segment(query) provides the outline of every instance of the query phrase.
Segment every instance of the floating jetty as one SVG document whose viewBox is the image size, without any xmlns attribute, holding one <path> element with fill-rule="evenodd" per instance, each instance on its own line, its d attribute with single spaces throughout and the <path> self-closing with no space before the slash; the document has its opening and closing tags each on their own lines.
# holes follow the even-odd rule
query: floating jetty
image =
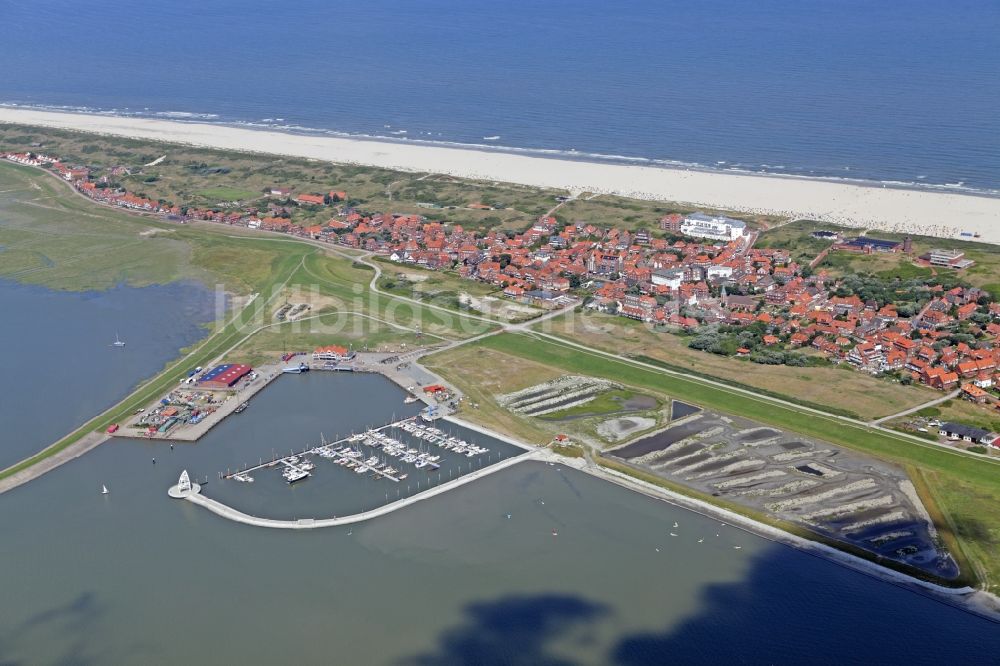
<svg viewBox="0 0 1000 666">
<path fill-rule="evenodd" d="M 415 447 L 385 433 L 397 428 L 407 433 L 414 438 L 450 452 L 472 458 L 488 453 L 489 449 L 447 434 L 438 428 L 418 422 L 412 417 L 376 428 L 330 443 L 321 437 L 321 444 L 281 458 L 276 457 L 271 460 L 220 475 L 222 479 L 253 484 L 253 473 L 264 469 L 281 468 L 283 478 L 290 484 L 309 478 L 317 466 L 310 460 L 313 456 L 329 460 L 358 474 L 367 474 L 374 480 L 386 479 L 397 484 L 409 476 L 402 471 L 403 465 L 412 465 L 414 469 L 439 470 L 441 457 L 423 449 L 422 442 Z M 398 459 L 398 463 L 388 463 L 387 458 Z"/>
</svg>

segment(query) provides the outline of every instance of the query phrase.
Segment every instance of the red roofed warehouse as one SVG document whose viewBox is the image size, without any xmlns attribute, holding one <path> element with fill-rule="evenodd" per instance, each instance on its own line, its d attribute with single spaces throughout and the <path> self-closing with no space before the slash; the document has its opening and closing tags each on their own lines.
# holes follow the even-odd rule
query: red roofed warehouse
<svg viewBox="0 0 1000 666">
<path fill-rule="evenodd" d="M 208 388 L 229 388 L 233 386 L 241 379 L 250 373 L 252 369 L 250 366 L 242 364 L 225 364 L 216 367 L 207 372 L 199 381 L 199 384 Z"/>
</svg>

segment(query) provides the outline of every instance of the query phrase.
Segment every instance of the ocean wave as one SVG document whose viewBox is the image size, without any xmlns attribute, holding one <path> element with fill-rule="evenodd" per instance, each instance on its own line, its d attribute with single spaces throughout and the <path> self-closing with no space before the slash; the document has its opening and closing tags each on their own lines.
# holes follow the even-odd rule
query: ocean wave
<svg viewBox="0 0 1000 666">
<path fill-rule="evenodd" d="M 837 176 L 831 174 L 852 170 L 851 165 L 820 170 L 804 167 L 788 167 L 784 165 L 750 164 L 720 160 L 711 165 L 697 162 L 660 158 L 581 151 L 574 148 L 566 149 L 514 146 L 493 143 L 493 137 L 483 137 L 488 143 L 407 137 L 406 130 L 389 131 L 385 134 L 353 132 L 288 123 L 285 118 L 267 118 L 257 121 L 233 118 L 224 118 L 218 114 L 175 111 L 166 111 L 107 109 L 76 105 L 61 105 L 9 102 L 0 102 L 0 107 L 134 117 L 156 117 L 178 122 L 197 122 L 300 134 L 433 146 L 548 157 L 567 160 L 642 165 L 658 168 L 679 169 L 721 173 L 779 176 L 853 184 L 872 187 L 888 187 L 935 191 L 948 191 L 990 196 L 1000 196 L 1000 188 L 972 187 L 963 181 L 940 183 L 927 182 L 927 175 L 914 176 L 912 180 L 882 180 L 873 178 Z M 391 129 L 392 125 L 384 125 L 384 129 Z"/>
<path fill-rule="evenodd" d="M 219 114 L 207 113 L 201 113 L 178 111 L 161 111 L 152 113 L 153 116 L 174 119 L 188 119 L 211 120 L 215 120 L 220 118 Z"/>
</svg>

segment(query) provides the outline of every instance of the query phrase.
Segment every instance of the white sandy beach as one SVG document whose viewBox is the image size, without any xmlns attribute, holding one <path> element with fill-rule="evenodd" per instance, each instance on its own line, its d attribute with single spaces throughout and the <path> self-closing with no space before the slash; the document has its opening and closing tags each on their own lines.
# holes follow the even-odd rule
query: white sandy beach
<svg viewBox="0 0 1000 666">
<path fill-rule="evenodd" d="M 983 242 L 1000 243 L 1000 198 L 942 192 L 863 185 L 802 178 L 727 173 L 565 160 L 487 150 L 323 136 L 301 135 L 209 124 L 7 108 L 0 108 L 0 122 L 50 127 L 219 148 L 282 155 L 416 172 L 434 172 L 463 178 L 514 183 L 579 192 L 597 192 L 644 199 L 680 202 L 698 206 L 808 218 L 872 229 L 956 238 L 963 232 L 979 233 Z"/>
</svg>

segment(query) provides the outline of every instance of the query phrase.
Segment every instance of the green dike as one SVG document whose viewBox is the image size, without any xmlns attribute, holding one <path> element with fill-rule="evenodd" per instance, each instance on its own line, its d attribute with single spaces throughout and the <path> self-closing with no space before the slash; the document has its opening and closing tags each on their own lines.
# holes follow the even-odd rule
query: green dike
<svg viewBox="0 0 1000 666">
<path fill-rule="evenodd" d="M 908 463 L 957 475 L 968 481 L 1000 490 L 1000 464 L 949 451 L 932 444 L 924 445 L 861 425 L 845 422 L 835 417 L 801 411 L 766 398 L 752 396 L 692 380 L 669 375 L 622 360 L 613 359 L 524 334 L 504 333 L 471 343 L 575 373 L 587 374 L 622 382 L 637 387 L 650 389 L 709 408 L 736 415 L 876 455 L 882 458 L 904 464 Z"/>
<path fill-rule="evenodd" d="M 830 406 L 810 401 L 794 396 L 715 376 L 707 373 L 695 371 L 680 365 L 674 365 L 646 355 L 629 355 L 630 357 L 647 364 L 705 379 L 725 383 L 731 386 L 748 390 L 759 394 L 794 403 L 811 409 L 815 409 L 837 415 L 861 420 L 860 415 L 853 411 Z"/>
</svg>

